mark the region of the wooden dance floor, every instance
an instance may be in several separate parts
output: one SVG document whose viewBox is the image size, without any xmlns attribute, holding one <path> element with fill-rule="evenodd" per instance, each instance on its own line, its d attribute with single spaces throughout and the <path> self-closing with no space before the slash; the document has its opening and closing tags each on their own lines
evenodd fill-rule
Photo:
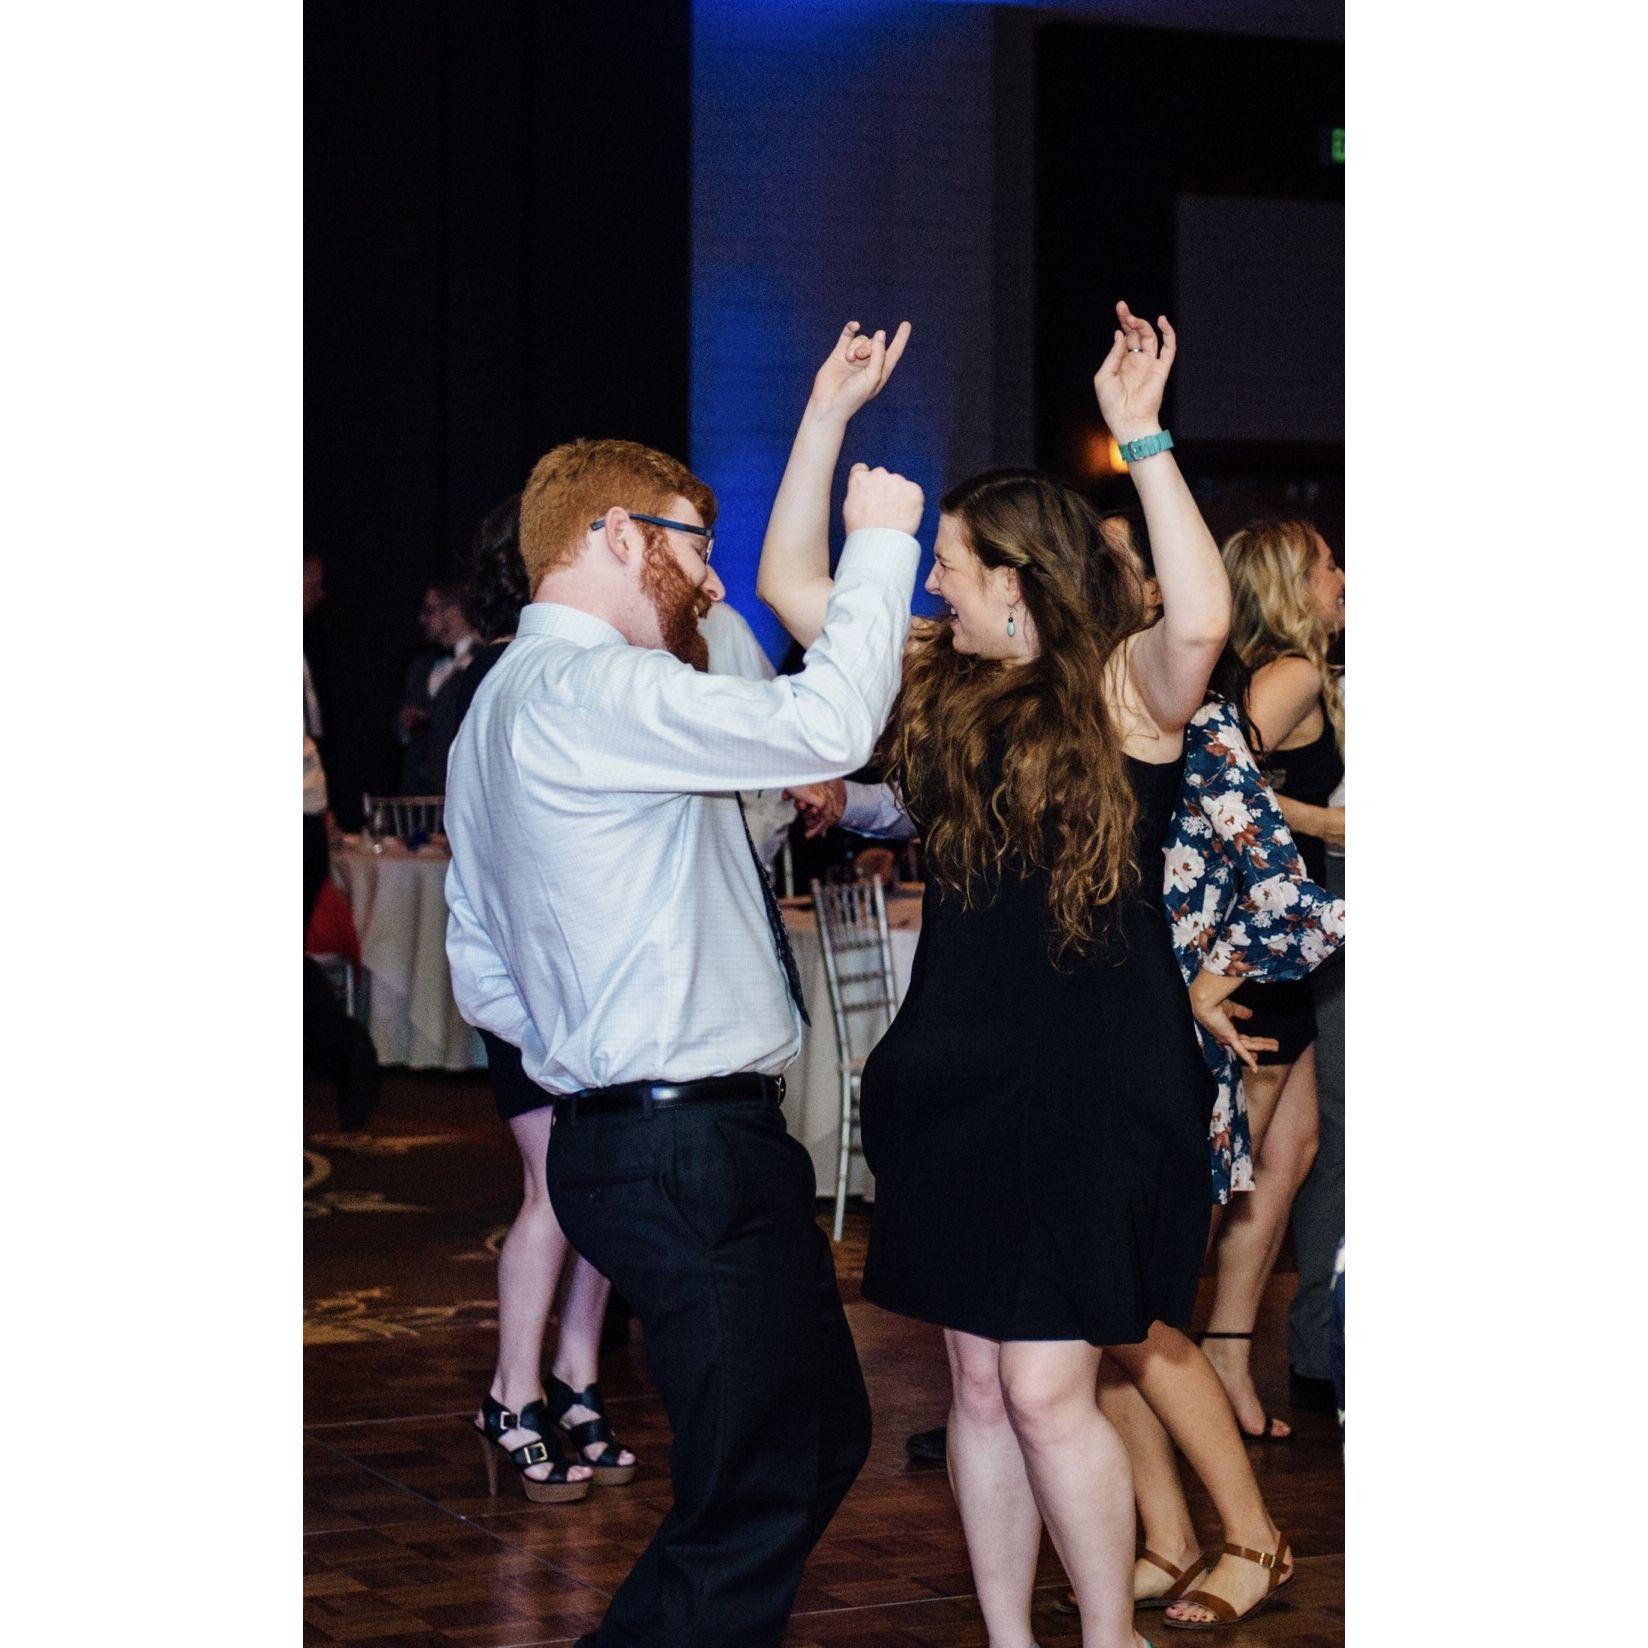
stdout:
<svg viewBox="0 0 1648 1648">
<path fill-rule="evenodd" d="M 500 1498 L 489 1499 L 469 1420 L 492 1375 L 495 1315 L 495 1249 L 518 1200 L 519 1162 L 479 1076 L 409 1075 L 389 1075 L 371 1133 L 355 1141 L 338 1136 L 326 1087 L 306 1088 L 305 1469 L 305 1643 L 386 1648 L 549 1648 L 591 1629 L 668 1504 L 667 1428 L 638 1337 L 602 1362 L 601 1379 L 616 1432 L 643 1462 L 634 1483 L 571 1506 L 531 1506 L 500 1473 Z M 876 1416 L 871 1459 L 807 1566 L 786 1648 L 982 1648 L 987 1641 L 971 1588 L 964 1543 L 942 1466 L 906 1464 L 903 1438 L 943 1420 L 948 1384 L 938 1330 L 890 1316 L 862 1301 L 858 1290 L 869 1215 L 853 1208 L 837 1268 Z M 1274 1519 L 1292 1538 L 1299 1576 L 1256 1621 L 1203 1638 L 1233 1648 L 1336 1648 L 1343 1643 L 1343 1466 L 1336 1426 L 1325 1416 L 1298 1415 L 1295 1442 L 1252 1449 Z M 1297 1279 L 1285 1270 L 1268 1292 L 1258 1338 L 1261 1394 L 1287 1411 L 1283 1315 Z M 1057 1558 L 1045 1541 L 1033 1624 L 1042 1648 L 1080 1648 L 1077 1624 L 1050 1606 L 1065 1588 Z M 1157 1646 L 1193 1640 L 1146 1613 L 1138 1624 Z M 1211 1510 L 1197 1488 L 1191 1502 L 1207 1545 L 1217 1541 Z"/>
</svg>

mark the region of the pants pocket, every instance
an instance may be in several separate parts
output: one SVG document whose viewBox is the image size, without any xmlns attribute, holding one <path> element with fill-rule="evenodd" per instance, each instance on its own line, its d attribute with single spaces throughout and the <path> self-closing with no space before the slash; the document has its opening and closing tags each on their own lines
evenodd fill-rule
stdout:
<svg viewBox="0 0 1648 1648">
<path fill-rule="evenodd" d="M 687 1231 L 705 1248 L 720 1246 L 738 1228 L 745 1210 L 746 1184 L 738 1144 L 715 1117 L 707 1117 L 676 1129 L 663 1171 L 658 1175 L 658 1187 Z"/>
</svg>

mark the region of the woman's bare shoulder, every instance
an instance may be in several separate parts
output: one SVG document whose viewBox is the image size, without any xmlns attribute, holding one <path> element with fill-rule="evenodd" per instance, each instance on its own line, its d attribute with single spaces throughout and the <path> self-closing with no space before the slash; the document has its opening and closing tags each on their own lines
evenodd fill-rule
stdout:
<svg viewBox="0 0 1648 1648">
<path fill-rule="evenodd" d="M 1105 666 L 1101 691 L 1123 743 L 1124 753 L 1149 763 L 1172 759 L 1182 745 L 1182 727 L 1162 727 L 1152 715 L 1133 678 L 1132 670 L 1135 649 L 1145 631 L 1130 636 L 1115 648 Z"/>
<path fill-rule="evenodd" d="M 1252 676 L 1252 687 L 1290 696 L 1298 694 L 1313 696 L 1321 688 L 1322 678 L 1320 667 L 1304 655 L 1289 653 L 1275 658 L 1255 669 Z"/>
</svg>

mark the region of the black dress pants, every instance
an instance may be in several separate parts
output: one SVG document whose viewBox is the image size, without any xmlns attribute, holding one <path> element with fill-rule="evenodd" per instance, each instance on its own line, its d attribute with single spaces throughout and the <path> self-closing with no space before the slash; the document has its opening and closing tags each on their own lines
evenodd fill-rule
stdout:
<svg viewBox="0 0 1648 1648">
<path fill-rule="evenodd" d="M 857 1355 L 841 1306 L 829 1243 L 814 1219 L 815 1179 L 809 1154 L 786 1133 L 778 1106 L 763 1100 L 712 1100 L 661 1107 L 653 1112 L 557 1118 L 547 1158 L 550 1198 L 569 1241 L 629 1300 L 643 1329 L 650 1368 L 673 1429 L 670 1469 L 675 1502 L 611 1604 L 593 1643 L 600 1648 L 779 1648 L 807 1556 L 867 1457 L 871 1418 Z"/>
</svg>

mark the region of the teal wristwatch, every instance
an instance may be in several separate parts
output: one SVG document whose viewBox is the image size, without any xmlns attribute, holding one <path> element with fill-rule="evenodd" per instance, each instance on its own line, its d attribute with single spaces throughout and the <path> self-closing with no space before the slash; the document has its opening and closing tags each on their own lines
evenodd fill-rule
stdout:
<svg viewBox="0 0 1648 1648">
<path fill-rule="evenodd" d="M 1130 464 L 1173 448 L 1174 443 L 1170 432 L 1164 429 L 1156 433 L 1125 443 L 1119 443 L 1119 451 L 1124 462 Z"/>
</svg>

